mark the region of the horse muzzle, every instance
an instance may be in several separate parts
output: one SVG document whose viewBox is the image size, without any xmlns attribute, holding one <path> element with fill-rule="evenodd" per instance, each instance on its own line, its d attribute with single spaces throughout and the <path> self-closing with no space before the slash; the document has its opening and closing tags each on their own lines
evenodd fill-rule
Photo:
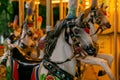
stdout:
<svg viewBox="0 0 120 80">
<path fill-rule="evenodd" d="M 110 23 L 106 23 L 105 25 L 108 29 L 109 27 L 110 29 L 111 25 Z"/>
<path fill-rule="evenodd" d="M 95 47 L 90 44 L 91 45 L 87 46 L 88 47 L 84 50 L 86 51 L 88 55 L 93 56 L 95 56 L 97 51 Z"/>
</svg>

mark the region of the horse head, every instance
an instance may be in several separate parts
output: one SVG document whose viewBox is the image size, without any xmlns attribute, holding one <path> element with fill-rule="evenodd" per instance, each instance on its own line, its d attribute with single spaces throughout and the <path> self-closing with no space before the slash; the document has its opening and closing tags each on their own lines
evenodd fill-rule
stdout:
<svg viewBox="0 0 120 80">
<path fill-rule="evenodd" d="M 97 0 L 92 0 L 92 3 L 90 7 L 86 9 L 82 12 L 80 14 L 78 17 L 79 17 L 79 23 L 86 22 L 90 25 L 91 30 L 90 34 L 91 33 L 90 35 L 94 35 L 94 34 L 98 33 L 98 32 L 100 29 L 102 33 L 105 29 L 107 29 L 111 27 L 111 25 L 108 19 L 107 14 L 105 10 L 107 7 L 103 5 L 105 4 L 103 2 L 99 7 L 97 4 Z M 99 26 L 96 31 L 96 29 L 93 28 L 95 28 L 94 25 L 95 24 L 96 24 Z M 91 26 L 92 24 L 92 28 Z M 93 29 L 95 30 L 92 30 Z"/>
<path fill-rule="evenodd" d="M 38 40 L 38 38 L 39 38 L 35 32 L 35 30 L 33 24 L 33 23 L 24 22 L 23 24 L 21 33 L 18 45 L 20 47 L 23 49 L 24 49 L 29 52 L 25 53 L 29 55 L 30 55 L 34 58 L 39 56 L 39 50 L 37 46 L 38 42 L 37 44 Z"/>
<path fill-rule="evenodd" d="M 78 52 L 82 55 L 81 56 L 93 55 L 96 56 L 96 49 L 95 45 L 92 40 L 91 36 L 87 33 L 83 27 L 84 26 L 88 27 L 90 26 L 86 23 L 82 24 L 83 25 L 78 25 L 76 21 L 76 19 L 74 23 L 73 21 L 72 24 L 74 24 L 74 28 L 73 26 L 70 32 L 69 31 L 70 35 L 73 35 L 71 36 L 72 40 L 72 41 L 74 45 L 73 48 L 74 46 L 74 50 L 77 50 L 78 48 Z M 69 26 L 71 23 L 70 21 Z"/>
<path fill-rule="evenodd" d="M 94 24 L 95 23 L 99 25 L 99 26 L 95 33 L 93 34 L 96 34 L 100 29 L 101 31 L 101 32 L 105 30 L 106 29 L 110 28 L 111 26 L 111 25 L 108 19 L 107 14 L 105 10 L 107 7 L 104 6 L 104 3 L 103 3 L 99 6 L 97 6 L 97 0 L 93 0 L 92 3 L 91 7 L 89 9 L 85 10 L 85 14 L 86 12 L 88 14 L 88 18 L 87 16 L 88 20 L 87 18 L 88 22 L 92 22 Z M 94 3 L 94 1 L 95 1 L 95 2 Z"/>
</svg>

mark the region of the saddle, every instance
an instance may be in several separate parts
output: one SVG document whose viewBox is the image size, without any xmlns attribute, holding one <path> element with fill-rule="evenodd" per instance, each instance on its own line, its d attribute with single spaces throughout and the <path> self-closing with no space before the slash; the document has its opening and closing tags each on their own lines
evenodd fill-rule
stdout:
<svg viewBox="0 0 120 80">
<path fill-rule="evenodd" d="M 18 47 L 16 47 L 12 49 L 11 52 L 12 52 L 11 57 L 15 60 L 20 62 L 33 63 L 40 63 L 42 60 L 39 58 L 33 58 L 25 53 L 26 52 L 22 51 L 22 49 Z"/>
<path fill-rule="evenodd" d="M 12 68 L 12 75 L 14 79 L 15 80 L 34 80 L 39 77 L 38 76 L 37 74 L 36 76 L 36 71 L 39 71 L 36 69 L 39 69 L 39 65 L 41 61 L 41 59 L 37 58 L 33 58 L 25 54 L 24 51 L 23 51 L 18 47 L 14 47 L 16 48 L 13 48 L 12 52 L 11 50 L 12 54 L 10 59 L 11 59 L 12 66 L 11 64 Z"/>
</svg>

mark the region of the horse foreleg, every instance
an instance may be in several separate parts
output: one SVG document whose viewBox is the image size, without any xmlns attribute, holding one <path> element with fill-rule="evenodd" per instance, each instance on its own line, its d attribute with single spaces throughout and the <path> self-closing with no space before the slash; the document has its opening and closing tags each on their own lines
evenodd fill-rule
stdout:
<svg viewBox="0 0 120 80">
<path fill-rule="evenodd" d="M 88 64 L 97 65 L 101 66 L 105 71 L 108 75 L 111 80 L 115 80 L 110 68 L 107 63 L 104 59 L 102 59 L 95 57 L 91 56 L 87 56 L 87 57 L 83 59 L 81 58 L 77 58 L 77 60 L 81 60 L 80 61 Z"/>
<path fill-rule="evenodd" d="M 101 53 L 98 53 L 96 57 L 98 57 L 104 59 L 108 61 L 108 66 L 109 64 L 110 68 L 113 60 L 113 56 L 111 54 L 107 54 L 103 53 L 105 54 Z"/>
</svg>

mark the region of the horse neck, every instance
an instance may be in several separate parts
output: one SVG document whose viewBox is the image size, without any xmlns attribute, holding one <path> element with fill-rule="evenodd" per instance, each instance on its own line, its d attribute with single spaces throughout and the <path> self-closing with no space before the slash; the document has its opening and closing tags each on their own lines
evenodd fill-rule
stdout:
<svg viewBox="0 0 120 80">
<path fill-rule="evenodd" d="M 83 12 L 84 16 L 84 17 L 83 21 L 88 22 L 90 29 L 90 33 L 91 37 L 94 42 L 97 42 L 98 38 L 97 40 L 97 35 L 93 33 L 97 32 L 96 31 L 96 29 L 93 22 L 89 21 L 90 19 L 91 18 L 89 13 L 91 8 L 89 8 L 84 11 L 86 12 Z"/>
<path fill-rule="evenodd" d="M 96 42 L 97 42 L 98 38 L 97 39 L 97 34 L 93 34 L 96 32 L 96 29 L 93 23 L 89 22 L 90 28 L 90 34 L 92 38 L 93 41 Z"/>
<path fill-rule="evenodd" d="M 27 31 L 25 30 L 27 29 L 22 28 L 21 34 L 20 37 L 21 39 L 25 37 L 23 36 L 25 36 Z"/>
<path fill-rule="evenodd" d="M 25 43 L 26 45 L 30 42 L 29 41 L 27 33 L 27 28 L 26 30 L 25 26 L 23 26 L 22 29 L 20 37 L 20 41 L 21 43 Z"/>
<path fill-rule="evenodd" d="M 53 52 L 51 57 L 49 58 L 53 61 L 64 61 L 69 58 L 73 55 L 71 47 L 65 42 L 64 37 L 64 29 L 63 31 L 60 35 L 57 41 L 56 47 L 55 48 Z M 71 73 L 73 76 L 75 73 L 75 65 L 76 67 L 75 61 L 73 58 L 71 61 L 58 65 L 63 69 L 69 73 Z"/>
</svg>

